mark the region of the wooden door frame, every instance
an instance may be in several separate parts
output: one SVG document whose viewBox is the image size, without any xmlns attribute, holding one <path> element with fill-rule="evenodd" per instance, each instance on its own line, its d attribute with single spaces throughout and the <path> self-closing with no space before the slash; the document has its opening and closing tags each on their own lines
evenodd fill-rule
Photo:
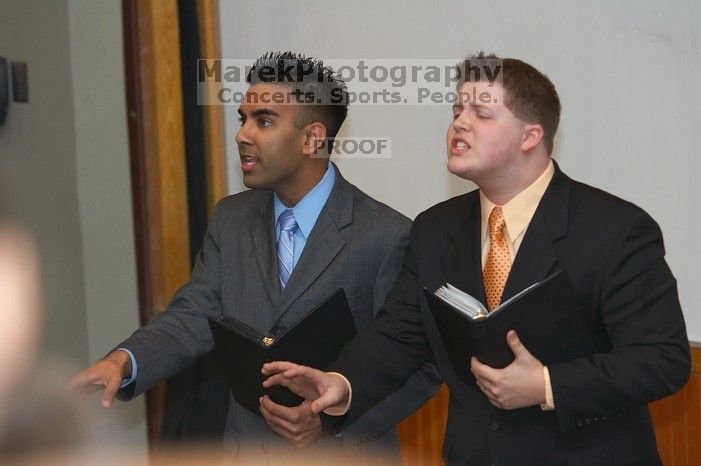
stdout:
<svg viewBox="0 0 701 466">
<path fill-rule="evenodd" d="M 142 325 L 165 309 L 171 295 L 190 278 L 190 260 L 188 210 L 180 52 L 178 0 L 122 0 L 123 14 L 124 52 L 135 237 L 136 247 L 140 321 Z M 223 109 L 217 105 L 204 108 L 204 133 L 207 182 L 207 209 L 210 214 L 216 201 L 226 194 Z M 220 56 L 217 0 L 196 0 L 202 53 L 207 58 Z M 165 396 L 165 384 L 161 383 L 147 392 L 148 437 L 150 445 L 158 444 L 160 437 Z"/>
</svg>

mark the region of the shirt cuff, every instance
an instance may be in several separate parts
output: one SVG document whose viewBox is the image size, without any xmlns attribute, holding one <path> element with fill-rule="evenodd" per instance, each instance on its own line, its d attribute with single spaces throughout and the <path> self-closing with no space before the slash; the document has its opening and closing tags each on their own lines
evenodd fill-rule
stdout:
<svg viewBox="0 0 701 466">
<path fill-rule="evenodd" d="M 126 352 L 129 356 L 131 361 L 131 377 L 123 379 L 120 388 L 123 388 L 129 385 L 135 381 L 137 374 L 137 364 L 134 356 L 132 352 L 125 348 L 117 348 L 117 350 Z"/>
<path fill-rule="evenodd" d="M 324 410 L 323 412 L 328 415 L 333 416 L 341 416 L 347 413 L 350 408 L 352 397 L 352 388 L 350 383 L 346 377 L 339 373 L 335 372 L 329 372 L 328 375 L 334 375 L 340 377 L 344 381 L 347 386 L 348 390 L 348 399 L 346 405 L 338 405 L 332 406 Z"/>
<path fill-rule="evenodd" d="M 545 403 L 541 404 L 540 406 L 543 411 L 551 411 L 555 409 L 554 398 L 549 373 L 547 366 L 543 366 L 543 373 L 545 385 Z"/>
</svg>

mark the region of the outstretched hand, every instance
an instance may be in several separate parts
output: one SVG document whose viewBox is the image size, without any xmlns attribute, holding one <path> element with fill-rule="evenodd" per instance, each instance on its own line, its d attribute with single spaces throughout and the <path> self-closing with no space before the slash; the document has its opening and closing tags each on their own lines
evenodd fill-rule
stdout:
<svg viewBox="0 0 701 466">
<path fill-rule="evenodd" d="M 532 355 L 521 342 L 515 331 L 511 330 L 506 335 L 507 343 L 516 357 L 511 364 L 502 369 L 496 369 L 481 363 L 475 357 L 471 357 L 471 370 L 476 379 L 478 386 L 493 405 L 499 408 L 508 410 L 538 405 L 545 402 L 545 382 L 543 372 L 543 364 Z"/>
<path fill-rule="evenodd" d="M 104 392 L 101 399 L 101 405 L 105 408 L 110 408 L 124 378 L 131 374 L 131 361 L 129 355 L 125 351 L 119 350 L 115 350 L 88 368 L 73 377 L 68 384 L 69 389 L 85 391 L 92 394 L 104 388 Z"/>
<path fill-rule="evenodd" d="M 349 403 L 350 388 L 345 379 L 337 374 L 325 372 L 305 366 L 283 361 L 276 361 L 263 365 L 262 374 L 269 377 L 262 383 L 265 388 L 278 384 L 286 387 L 299 396 L 310 402 L 310 408 L 313 413 L 317 414 L 330 408 L 334 409 L 343 408 Z"/>
</svg>

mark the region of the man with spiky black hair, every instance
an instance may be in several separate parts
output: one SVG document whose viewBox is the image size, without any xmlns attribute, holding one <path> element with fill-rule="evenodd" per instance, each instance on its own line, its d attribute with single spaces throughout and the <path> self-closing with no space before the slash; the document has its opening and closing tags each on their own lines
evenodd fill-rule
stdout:
<svg viewBox="0 0 701 466">
<path fill-rule="evenodd" d="M 303 104 L 298 108 L 296 123 L 300 128 L 315 121 L 320 121 L 325 124 L 328 139 L 335 137 L 347 115 L 347 110 L 349 99 L 345 82 L 337 77 L 334 70 L 324 65 L 322 61 L 311 58 L 305 58 L 301 55 L 290 52 L 265 54 L 255 62 L 247 76 L 246 82 L 252 85 L 264 83 L 283 83 L 294 89 L 290 96 L 297 103 Z"/>
<path fill-rule="evenodd" d="M 250 190 L 219 200 L 193 270 L 191 280 L 176 293 L 166 310 L 119 345 L 117 349 L 74 378 L 73 385 L 105 388 L 101 403 L 109 408 L 116 393 L 128 400 L 186 366 L 213 348 L 214 343 L 208 321 L 224 315 L 267 335 L 286 330 L 336 289 L 344 288 L 358 330 L 367 326 L 373 319 L 398 274 L 411 222 L 399 213 L 373 199 L 345 180 L 327 156 L 316 153 L 323 142 L 335 137 L 347 114 L 348 98 L 345 84 L 323 62 L 288 52 L 267 54 L 257 60 L 248 76 L 249 89 L 238 111 L 241 125 L 236 137 L 244 183 Z M 226 447 L 244 464 L 290 461 L 290 443 L 301 448 L 313 442 L 316 447 L 330 447 L 335 453 L 389 452 L 393 462 L 399 461 L 394 425 L 434 394 L 439 380 L 432 365 L 425 365 L 409 381 L 355 423 L 341 436 L 330 435 L 322 429 L 319 415 L 312 413 L 308 401 L 295 409 L 277 405 L 266 396 L 262 397 L 259 416 L 230 400 L 225 438 Z"/>
</svg>

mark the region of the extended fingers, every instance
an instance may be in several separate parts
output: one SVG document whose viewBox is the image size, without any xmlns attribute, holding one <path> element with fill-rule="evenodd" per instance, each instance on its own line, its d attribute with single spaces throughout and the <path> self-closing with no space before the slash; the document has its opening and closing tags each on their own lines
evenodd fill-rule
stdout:
<svg viewBox="0 0 701 466">
<path fill-rule="evenodd" d="M 269 375 L 279 373 L 283 373 L 289 377 L 304 376 L 309 377 L 318 376 L 318 374 L 323 372 L 306 366 L 300 365 L 286 361 L 273 361 L 275 362 L 265 363 L 260 370 L 263 375 Z"/>
<path fill-rule="evenodd" d="M 103 388 L 104 384 L 101 378 L 95 377 L 90 374 L 84 371 L 71 378 L 67 385 L 69 390 L 79 391 L 89 393 L 93 393 Z"/>
<path fill-rule="evenodd" d="M 121 384 L 122 378 L 112 377 L 106 384 L 101 403 L 104 408 L 110 408 L 119 389 Z"/>
<path fill-rule="evenodd" d="M 105 389 L 102 399 L 102 405 L 107 408 L 111 406 L 113 400 L 121 384 L 121 379 L 116 372 L 107 370 L 101 365 L 96 365 L 83 371 L 72 378 L 68 383 L 68 389 L 74 390 L 89 394 Z"/>
<path fill-rule="evenodd" d="M 287 386 L 290 382 L 285 378 L 283 374 L 279 373 L 273 373 L 273 375 L 270 375 L 267 379 L 263 381 L 263 386 L 267 388 L 276 385 L 280 385 Z"/>
<path fill-rule="evenodd" d="M 280 373 L 297 366 L 296 364 L 286 361 L 275 361 L 273 362 L 265 363 L 262 367 L 261 371 L 263 375 L 269 375 L 277 373 Z"/>
</svg>

